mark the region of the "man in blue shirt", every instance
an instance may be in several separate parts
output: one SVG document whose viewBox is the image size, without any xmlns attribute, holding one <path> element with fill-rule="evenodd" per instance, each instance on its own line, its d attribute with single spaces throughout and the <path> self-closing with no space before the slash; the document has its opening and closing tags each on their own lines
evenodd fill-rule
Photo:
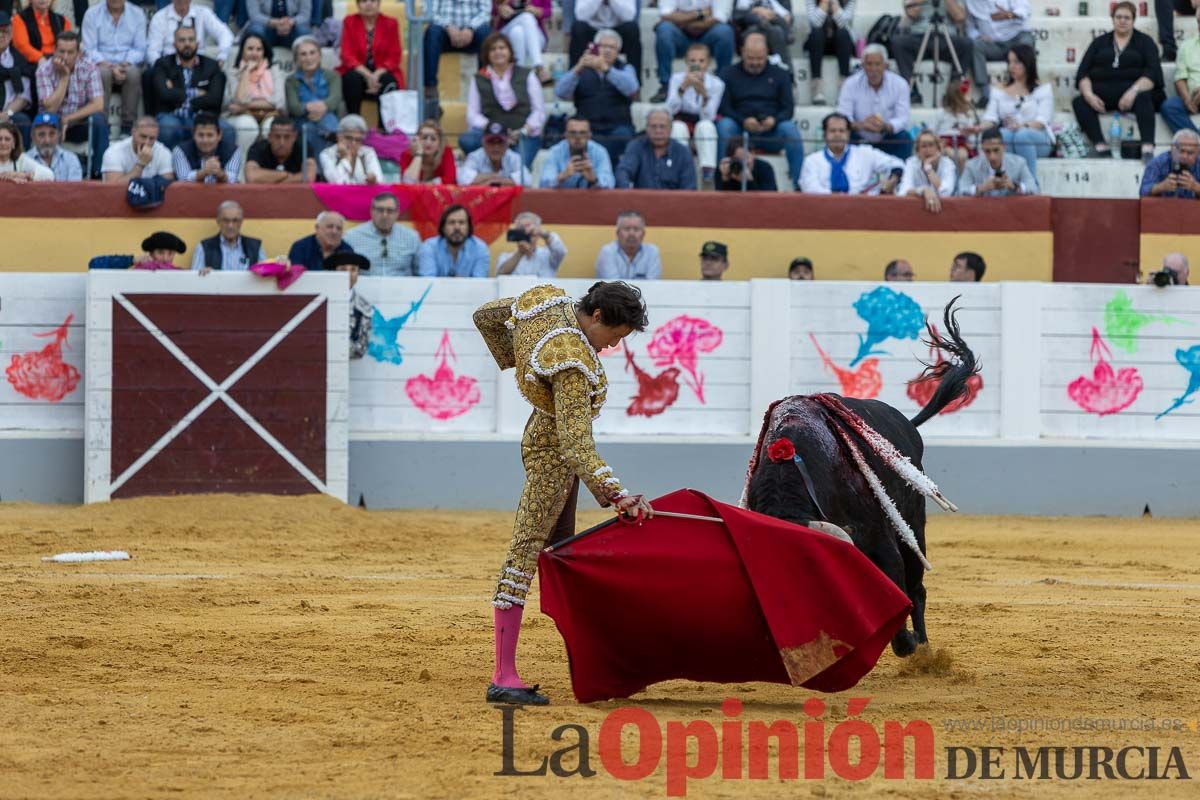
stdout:
<svg viewBox="0 0 1200 800">
<path fill-rule="evenodd" d="M 1200 197 L 1200 164 L 1197 159 L 1200 154 L 1200 134 L 1191 129 L 1181 129 L 1173 135 L 1171 151 L 1155 156 L 1146 166 L 1140 189 L 1140 195 L 1194 200 Z"/>
<path fill-rule="evenodd" d="M 300 239 L 293 243 L 287 256 L 292 265 L 300 264 L 309 270 L 322 270 L 325 258 L 337 252 L 354 252 L 350 245 L 343 241 L 345 218 L 339 213 L 331 211 L 324 211 L 316 217 L 315 233 Z"/>
<path fill-rule="evenodd" d="M 648 114 L 645 135 L 631 142 L 622 156 L 616 171 L 617 188 L 659 189 L 668 190 L 693 190 L 697 188 L 695 165 L 688 147 L 670 138 L 672 119 L 668 111 L 657 109 Z"/>
<path fill-rule="evenodd" d="M 418 275 L 426 277 L 488 277 L 490 260 L 488 248 L 485 242 L 474 235 L 473 222 L 467 209 L 463 205 L 456 204 L 448 207 L 443 213 L 439 222 L 439 235 L 423 242 L 418 252 Z"/>
<path fill-rule="evenodd" d="M 82 49 L 86 57 L 99 67 L 107 107 L 115 84 L 121 90 L 121 130 L 129 133 L 135 119 L 142 90 L 142 77 L 147 51 L 147 23 L 145 14 L 141 8 L 124 0 L 106 0 L 88 8 L 81 23 Z"/>
<path fill-rule="evenodd" d="M 68 181 L 79 181 L 83 180 L 82 167 L 78 158 L 75 154 L 62 148 L 60 144 L 61 133 L 59 116 L 43 112 L 34 119 L 32 127 L 32 136 L 34 148 L 31 152 L 32 159 L 54 171 L 54 180 L 59 182 Z"/>
<path fill-rule="evenodd" d="M 590 123 L 586 118 L 576 115 L 567 120 L 564 140 L 550 148 L 543 166 L 539 183 L 541 188 L 613 188 L 616 184 L 609 155 L 606 149 L 592 141 Z"/>
</svg>

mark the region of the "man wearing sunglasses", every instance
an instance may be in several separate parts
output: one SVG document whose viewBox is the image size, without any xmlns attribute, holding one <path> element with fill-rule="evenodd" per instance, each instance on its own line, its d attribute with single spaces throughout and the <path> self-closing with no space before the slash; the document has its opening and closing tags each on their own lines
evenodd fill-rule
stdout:
<svg viewBox="0 0 1200 800">
<path fill-rule="evenodd" d="M 369 259 L 372 274 L 386 276 L 414 276 L 417 270 L 416 254 L 420 245 L 420 238 L 412 229 L 397 223 L 399 213 L 398 200 L 394 194 L 386 192 L 375 195 L 370 206 L 371 221 L 357 226 L 345 236 L 345 240 L 359 253 Z"/>
</svg>

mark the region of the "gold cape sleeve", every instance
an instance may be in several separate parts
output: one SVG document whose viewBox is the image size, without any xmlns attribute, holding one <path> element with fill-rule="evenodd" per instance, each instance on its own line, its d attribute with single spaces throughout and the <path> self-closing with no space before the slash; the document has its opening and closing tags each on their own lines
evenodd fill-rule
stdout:
<svg viewBox="0 0 1200 800">
<path fill-rule="evenodd" d="M 502 371 L 515 366 L 516 361 L 512 338 L 512 332 L 506 325 L 511 316 L 514 299 L 510 297 L 489 302 L 478 308 L 473 315 L 473 320 L 498 366 Z"/>
<path fill-rule="evenodd" d="M 627 494 L 609 466 L 601 458 L 597 452 L 592 434 L 592 385 L 580 369 L 563 369 L 552 377 L 556 427 L 561 454 L 594 496 L 599 504 L 604 507 L 611 505 L 613 496 Z"/>
</svg>

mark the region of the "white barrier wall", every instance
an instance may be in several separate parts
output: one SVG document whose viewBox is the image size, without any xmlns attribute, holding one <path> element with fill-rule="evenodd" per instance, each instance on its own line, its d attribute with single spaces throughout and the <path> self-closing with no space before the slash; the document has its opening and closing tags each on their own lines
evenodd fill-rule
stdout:
<svg viewBox="0 0 1200 800">
<path fill-rule="evenodd" d="M 941 327 L 941 309 L 950 298 L 961 293 L 959 323 L 984 368 L 968 402 L 929 422 L 922 430 L 927 437 L 984 440 L 1078 439 L 1174 442 L 1200 440 L 1200 420 L 1189 392 L 1200 389 L 1200 291 L 1191 288 L 1019 283 L 990 284 L 803 282 L 759 280 L 747 282 L 650 282 L 642 284 L 652 320 L 647 331 L 628 337 L 627 349 L 603 354 L 610 383 L 608 408 L 597 424 L 597 434 L 635 441 L 657 436 L 680 442 L 756 435 L 766 405 L 784 395 L 829 391 L 884 400 L 913 416 L 931 391 L 931 386 L 910 386 L 932 354 L 921 341 L 926 317 Z M 530 414 L 510 374 L 499 375 L 471 321 L 471 311 L 488 300 L 517 294 L 538 281 L 508 277 L 491 280 L 363 278 L 357 288 L 377 309 L 369 354 L 350 365 L 350 437 L 359 440 L 516 437 Z M 0 426 L 9 436 L 46 431 L 81 437 L 83 430 L 84 337 L 82 329 L 86 275 L 0 275 L 0 341 L 7 379 L 0 383 Z M 591 281 L 567 280 L 557 282 L 575 296 L 585 292 Z M 206 286 L 219 291 L 223 281 L 240 277 L 214 274 Z"/>
</svg>

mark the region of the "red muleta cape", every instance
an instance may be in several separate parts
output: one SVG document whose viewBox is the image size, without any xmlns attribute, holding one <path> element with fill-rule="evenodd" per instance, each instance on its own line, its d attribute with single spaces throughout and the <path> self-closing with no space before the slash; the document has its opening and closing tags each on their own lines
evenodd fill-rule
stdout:
<svg viewBox="0 0 1200 800">
<path fill-rule="evenodd" d="M 672 679 L 718 682 L 769 681 L 833 693 L 853 687 L 873 666 L 912 608 L 909 599 L 855 547 L 820 532 L 716 501 L 696 490 L 680 490 L 651 501 L 655 509 L 722 518 L 724 523 L 657 517 L 637 527 L 613 522 L 540 554 L 541 611 L 554 620 L 567 646 L 574 694 L 579 703 L 627 697 L 657 682 Z"/>
</svg>

